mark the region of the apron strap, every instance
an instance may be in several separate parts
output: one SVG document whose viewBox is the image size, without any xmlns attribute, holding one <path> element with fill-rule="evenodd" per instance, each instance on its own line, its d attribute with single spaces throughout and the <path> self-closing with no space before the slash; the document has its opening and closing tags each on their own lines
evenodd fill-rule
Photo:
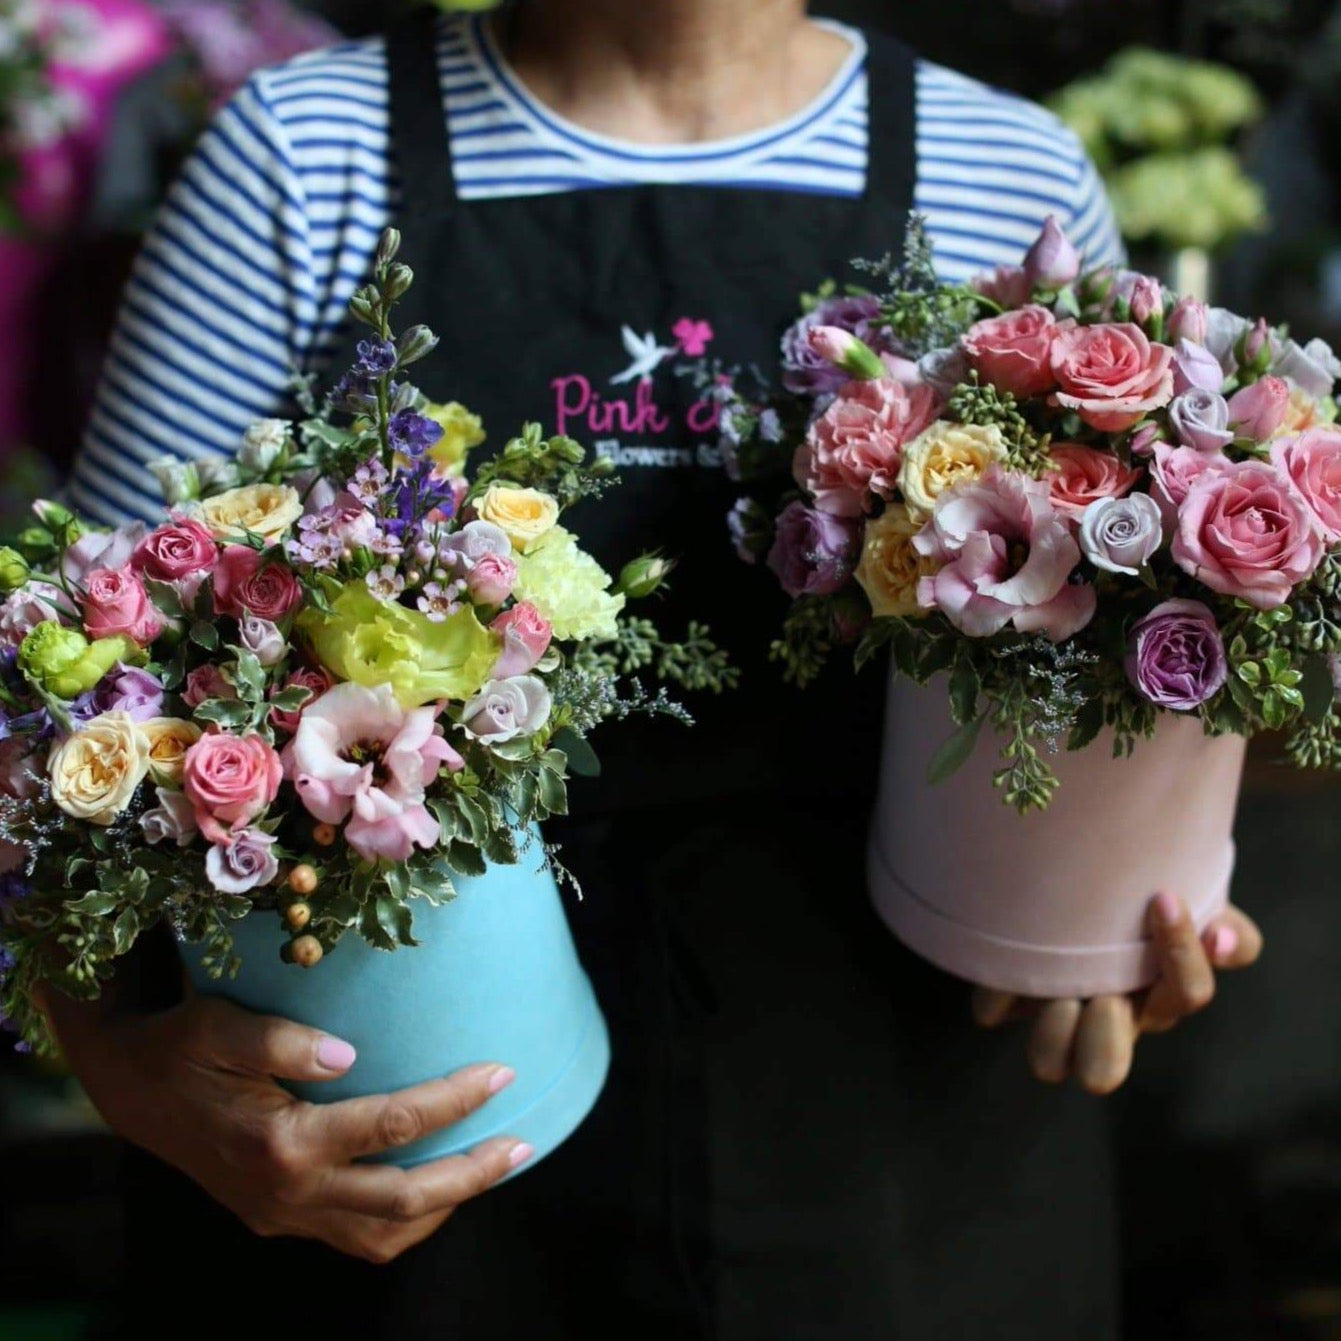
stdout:
<svg viewBox="0 0 1341 1341">
<path fill-rule="evenodd" d="M 892 237 L 899 231 L 902 217 L 914 208 L 917 167 L 917 57 L 912 50 L 894 38 L 868 31 L 869 129 L 867 195 L 870 201 L 891 212 L 886 216 Z"/>
<path fill-rule="evenodd" d="M 400 215 L 406 219 L 443 217 L 457 201 L 447 111 L 438 66 L 438 9 L 429 6 L 416 10 L 390 27 L 387 36 L 391 149 L 400 170 L 402 197 Z"/>
</svg>

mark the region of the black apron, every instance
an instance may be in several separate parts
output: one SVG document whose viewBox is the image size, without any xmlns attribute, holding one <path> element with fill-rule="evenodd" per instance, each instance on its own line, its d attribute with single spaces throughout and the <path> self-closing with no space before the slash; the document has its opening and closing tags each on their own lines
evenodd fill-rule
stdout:
<svg viewBox="0 0 1341 1341">
<path fill-rule="evenodd" d="M 671 599 L 651 612 L 664 625 L 707 617 L 748 673 L 740 691 L 717 704 L 694 702 L 699 727 L 611 728 L 603 787 L 574 783 L 575 820 L 557 831 L 587 896 L 569 908 L 576 939 L 611 1023 L 615 1057 L 609 1088 L 583 1129 L 542 1165 L 465 1209 L 440 1234 L 389 1268 L 370 1270 L 308 1245 L 253 1241 L 178 1179 L 142 1170 L 178 1201 L 133 1200 L 141 1269 L 164 1279 L 230 1278 L 206 1306 L 220 1334 L 251 1319 L 363 1338 L 460 1337 L 478 1341 L 568 1341 L 606 1323 L 636 1337 L 725 1341 L 1108 1341 L 1117 1335 L 1110 1172 L 1100 1105 L 1028 1079 L 1018 1039 L 977 1034 L 966 1021 L 966 989 L 904 953 L 866 906 L 863 837 L 880 733 L 880 676 L 854 686 L 848 668 L 803 696 L 787 690 L 761 656 L 786 604 L 770 578 L 733 558 L 723 518 L 737 491 L 714 465 L 715 435 L 696 391 L 666 363 L 647 381 L 610 382 L 636 359 L 621 330 L 670 346 L 676 326 L 727 364 L 775 368 L 779 338 L 805 289 L 896 243 L 913 196 L 915 60 L 898 44 L 871 37 L 871 171 L 864 199 L 697 187 L 633 187 L 464 204 L 455 197 L 430 18 L 419 15 L 390 37 L 394 145 L 404 184 L 405 257 L 419 276 L 399 325 L 424 320 L 444 338 L 416 380 L 438 398 L 457 397 L 485 417 L 494 448 L 527 417 L 588 442 L 612 438 L 625 483 L 573 525 L 608 566 L 656 545 L 683 560 Z"/>
</svg>

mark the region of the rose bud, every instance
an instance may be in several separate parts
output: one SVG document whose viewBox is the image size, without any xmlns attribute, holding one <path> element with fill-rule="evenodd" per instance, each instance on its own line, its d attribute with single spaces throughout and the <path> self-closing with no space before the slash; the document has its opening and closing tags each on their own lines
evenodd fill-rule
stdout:
<svg viewBox="0 0 1341 1341">
<path fill-rule="evenodd" d="M 1235 393 L 1228 402 L 1229 422 L 1239 435 L 1259 444 L 1269 440 L 1284 421 L 1290 406 L 1290 388 L 1283 378 L 1267 376 Z"/>
<path fill-rule="evenodd" d="M 1178 301 L 1169 316 L 1166 327 L 1167 338 L 1174 343 L 1184 339 L 1199 344 L 1204 344 L 1207 338 L 1208 320 L 1208 308 L 1206 303 L 1190 297 L 1184 297 Z"/>
<path fill-rule="evenodd" d="M 1047 290 L 1060 290 L 1073 282 L 1079 276 L 1081 261 L 1079 253 L 1064 233 L 1055 216 L 1049 215 L 1040 236 L 1027 253 L 1024 260 L 1025 273 L 1032 287 Z"/>
</svg>

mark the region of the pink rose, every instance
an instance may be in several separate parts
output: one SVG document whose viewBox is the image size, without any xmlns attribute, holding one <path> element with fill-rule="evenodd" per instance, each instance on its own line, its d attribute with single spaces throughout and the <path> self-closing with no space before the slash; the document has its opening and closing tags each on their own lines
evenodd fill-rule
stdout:
<svg viewBox="0 0 1341 1341">
<path fill-rule="evenodd" d="M 1190 447 L 1157 443 L 1154 450 L 1154 458 L 1150 464 L 1151 482 L 1151 494 L 1159 505 L 1166 529 L 1172 532 L 1177 526 L 1179 513 L 1190 489 L 1203 474 L 1223 469 L 1231 465 L 1229 459 L 1218 453 L 1206 453 Z"/>
<path fill-rule="evenodd" d="M 1173 395 L 1172 348 L 1149 341 L 1140 328 L 1130 323 L 1083 326 L 1068 322 L 1059 325 L 1052 347 L 1052 367 L 1059 389 L 1052 399 L 1056 405 L 1076 411 L 1085 423 L 1103 432 L 1119 432 L 1134 426 L 1144 415 L 1168 403 Z"/>
<path fill-rule="evenodd" d="M 1228 401 L 1229 423 L 1239 434 L 1259 444 L 1268 441 L 1282 425 L 1290 408 L 1290 387 L 1284 379 L 1268 375 L 1236 392 Z"/>
<path fill-rule="evenodd" d="M 813 425 L 794 459 L 793 472 L 799 484 L 814 495 L 816 509 L 838 516 L 855 517 L 864 514 L 869 493 L 888 499 L 894 494 L 904 445 L 933 421 L 939 404 L 935 393 L 925 385 L 908 389 L 890 377 L 848 383 L 840 389 L 837 399 Z"/>
<path fill-rule="evenodd" d="M 312 696 L 303 708 L 290 712 L 272 709 L 270 713 L 270 721 L 277 729 L 289 734 L 295 733 L 304 710 L 333 687 L 336 680 L 323 668 L 299 668 L 291 673 L 283 688 L 302 687 L 312 690 Z M 271 689 L 271 697 L 279 690 Z"/>
<path fill-rule="evenodd" d="M 1324 554 L 1324 543 L 1311 510 L 1293 489 L 1289 478 L 1271 465 L 1250 460 L 1203 473 L 1191 487 L 1182 506 L 1172 550 L 1175 561 L 1201 583 L 1224 595 L 1239 598 L 1260 609 L 1272 609 L 1285 603 L 1294 587 L 1314 573 Z"/>
<path fill-rule="evenodd" d="M 302 603 L 302 589 L 294 573 L 285 563 L 272 559 L 265 562 L 258 551 L 242 545 L 229 545 L 222 549 L 214 576 L 214 605 L 216 613 L 241 617 L 245 612 L 276 624 L 290 614 Z"/>
<path fill-rule="evenodd" d="M 989 637 L 1012 623 L 1020 633 L 1039 632 L 1056 643 L 1073 636 L 1089 623 L 1097 606 L 1093 586 L 1068 582 L 1082 555 L 1067 520 L 1052 509 L 1048 484 L 992 466 L 976 481 L 958 485 L 942 495 L 931 523 L 912 540 L 916 551 L 945 565 L 934 575 L 920 579 L 917 598 L 923 606 L 940 610 L 953 626 L 970 637 Z"/>
<path fill-rule="evenodd" d="M 271 745 L 259 735 L 238 736 L 212 729 L 188 750 L 184 759 L 182 788 L 193 807 L 200 832 L 212 843 L 229 843 L 231 834 L 244 829 L 275 800 L 283 774 L 280 758 Z"/>
<path fill-rule="evenodd" d="M 1031 284 L 1023 266 L 1001 266 L 992 271 L 975 277 L 971 283 L 971 287 L 988 299 L 1004 309 L 1020 308 L 1029 302 L 1031 294 Z"/>
<path fill-rule="evenodd" d="M 517 580 L 518 573 L 515 561 L 509 557 L 490 552 L 477 559 L 467 575 L 467 586 L 473 601 L 483 606 L 499 606 L 511 595 Z"/>
<path fill-rule="evenodd" d="M 1038 395 L 1050 390 L 1057 384 L 1051 366 L 1052 343 L 1058 328 L 1053 314 L 1041 306 L 1033 305 L 976 323 L 963 337 L 963 345 L 974 367 L 985 381 L 1020 398 Z"/>
<path fill-rule="evenodd" d="M 1333 428 L 1320 428 L 1308 431 L 1296 437 L 1279 439 L 1272 447 L 1272 460 L 1281 474 L 1287 477 L 1313 517 L 1323 538 L 1331 545 L 1341 541 L 1341 432 Z"/>
<path fill-rule="evenodd" d="M 185 704 L 192 710 L 208 699 L 236 700 L 238 696 L 236 688 L 224 678 L 220 670 L 214 664 L 204 664 L 188 673 L 181 695 Z"/>
<path fill-rule="evenodd" d="M 464 760 L 442 736 L 433 705 L 407 710 L 401 707 L 388 684 L 372 688 L 343 682 L 305 710 L 296 735 L 285 751 L 286 768 L 306 809 L 317 820 L 335 825 L 346 822 L 345 838 L 363 860 L 407 861 L 415 847 L 432 848 L 439 839 L 439 825 L 425 806 L 426 791 L 444 766 L 455 773 L 464 767 Z"/>
<path fill-rule="evenodd" d="M 1151 423 L 1145 425 L 1136 431 L 1132 436 L 1129 443 L 1129 451 L 1133 457 L 1142 458 L 1147 458 L 1153 454 L 1156 444 L 1163 440 L 1162 435 L 1162 430 L 1158 424 Z"/>
<path fill-rule="evenodd" d="M 1199 390 L 1219 394 L 1225 381 L 1223 369 L 1214 353 L 1204 346 L 1185 339 L 1179 341 L 1173 352 L 1172 366 L 1174 394 L 1181 396 L 1192 390 Z"/>
<path fill-rule="evenodd" d="M 528 602 L 521 602 L 497 617 L 489 627 L 501 637 L 503 650 L 491 673 L 491 679 L 506 679 L 526 674 L 541 660 L 551 643 L 553 634 L 552 626 L 540 613 L 536 607 Z"/>
<path fill-rule="evenodd" d="M 131 570 L 94 569 L 87 574 L 83 616 L 85 632 L 93 639 L 123 635 L 142 647 L 150 645 L 163 631 L 166 621 L 150 600 L 140 577 Z"/>
<path fill-rule="evenodd" d="M 218 554 L 218 546 L 208 530 L 199 521 L 183 520 L 160 527 L 142 539 L 131 554 L 130 567 L 147 578 L 166 583 L 175 583 L 190 578 L 203 578 L 213 570 Z"/>
<path fill-rule="evenodd" d="M 1055 469 L 1045 477 L 1049 485 L 1052 505 L 1059 512 L 1079 520 L 1091 503 L 1104 499 L 1124 497 L 1143 476 L 1141 468 L 1126 468 L 1113 453 L 1077 444 L 1063 443 L 1053 446 L 1049 454 Z"/>
</svg>

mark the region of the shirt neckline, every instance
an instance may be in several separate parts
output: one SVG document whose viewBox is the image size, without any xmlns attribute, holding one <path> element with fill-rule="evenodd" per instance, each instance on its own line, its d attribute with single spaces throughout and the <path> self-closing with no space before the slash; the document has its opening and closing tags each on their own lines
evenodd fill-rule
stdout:
<svg viewBox="0 0 1341 1341">
<path fill-rule="evenodd" d="M 855 83 L 865 72 L 869 44 L 860 30 L 829 19 L 810 20 L 850 42 L 850 52 L 823 90 L 806 106 L 781 122 L 738 136 L 700 142 L 651 145 L 602 135 L 581 127 L 548 108 L 530 92 L 501 51 L 486 15 L 473 15 L 464 26 L 476 61 L 491 79 L 512 112 L 523 117 L 538 134 L 586 156 L 616 161 L 627 169 L 641 166 L 651 169 L 674 165 L 739 162 L 775 152 L 783 145 L 819 128 L 835 111 L 843 107 Z"/>
</svg>

